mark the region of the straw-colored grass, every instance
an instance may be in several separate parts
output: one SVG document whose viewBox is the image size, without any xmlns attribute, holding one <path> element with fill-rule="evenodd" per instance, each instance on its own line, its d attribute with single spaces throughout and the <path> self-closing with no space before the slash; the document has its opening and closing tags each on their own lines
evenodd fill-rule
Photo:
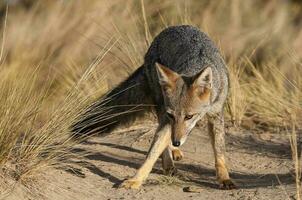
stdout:
<svg viewBox="0 0 302 200">
<path fill-rule="evenodd" d="M 33 176 L 46 167 L 61 164 L 71 155 L 70 150 L 77 141 L 71 139 L 68 128 L 74 120 L 89 103 L 100 96 L 115 85 L 143 63 L 143 56 L 154 36 L 168 25 L 191 24 L 198 26 L 212 37 L 222 51 L 229 68 L 231 84 L 226 119 L 238 127 L 246 121 L 259 129 L 269 128 L 280 131 L 288 131 L 295 134 L 291 136 L 291 141 L 297 175 L 297 190 L 299 194 L 300 176 L 299 154 L 295 137 L 301 129 L 302 75 L 302 26 L 301 15 L 302 5 L 296 2 L 288 2 L 279 0 L 263 1 L 258 0 L 232 1 L 207 0 L 175 1 L 144 0 L 140 1 L 105 1 L 100 0 L 82 1 L 36 1 L 26 0 L 7 7 L 1 1 L 0 10 L 1 17 L 0 86 L 0 160 L 2 177 L 9 176 L 21 181 Z"/>
</svg>

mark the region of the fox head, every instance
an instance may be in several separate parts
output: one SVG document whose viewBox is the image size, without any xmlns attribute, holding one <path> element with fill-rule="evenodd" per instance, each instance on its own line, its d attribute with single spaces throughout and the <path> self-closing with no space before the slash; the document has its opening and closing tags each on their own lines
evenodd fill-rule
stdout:
<svg viewBox="0 0 302 200">
<path fill-rule="evenodd" d="M 185 77 L 158 63 L 156 63 L 156 68 L 159 81 L 161 87 L 165 105 L 166 115 L 170 122 L 172 127 L 172 142 L 173 146 L 178 146 L 182 145 L 185 141 L 187 137 L 196 124 L 196 122 L 202 118 L 208 111 L 210 107 L 211 99 L 210 99 L 212 87 L 212 70 L 209 66 L 193 77 Z"/>
</svg>

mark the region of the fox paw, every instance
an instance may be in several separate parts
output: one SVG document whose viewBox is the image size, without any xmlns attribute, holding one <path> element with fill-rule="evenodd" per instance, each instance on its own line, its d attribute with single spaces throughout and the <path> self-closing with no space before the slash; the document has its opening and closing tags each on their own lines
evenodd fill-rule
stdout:
<svg viewBox="0 0 302 200">
<path fill-rule="evenodd" d="M 225 180 L 221 181 L 220 185 L 219 186 L 220 189 L 227 190 L 235 189 L 237 188 L 233 181 L 230 179 Z"/>
<path fill-rule="evenodd" d="M 124 180 L 119 187 L 121 188 L 130 189 L 139 189 L 141 187 L 142 183 L 142 181 L 140 181 L 133 179 L 126 179 L 128 180 Z"/>
<path fill-rule="evenodd" d="M 172 149 L 172 156 L 174 161 L 178 161 L 182 160 L 184 156 L 182 152 L 180 152 L 182 151 L 178 149 L 174 149 L 173 151 Z"/>
<path fill-rule="evenodd" d="M 164 169 L 164 174 L 168 176 L 172 176 L 176 175 L 177 171 L 178 170 L 174 167 L 171 167 L 167 169 Z"/>
</svg>

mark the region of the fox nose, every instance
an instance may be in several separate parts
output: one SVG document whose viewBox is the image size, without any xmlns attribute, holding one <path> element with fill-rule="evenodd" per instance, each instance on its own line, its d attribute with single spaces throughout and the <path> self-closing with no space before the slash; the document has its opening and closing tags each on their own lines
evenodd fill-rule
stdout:
<svg viewBox="0 0 302 200">
<path fill-rule="evenodd" d="M 173 146 L 177 147 L 180 146 L 180 141 L 174 141 L 172 142 Z"/>
</svg>

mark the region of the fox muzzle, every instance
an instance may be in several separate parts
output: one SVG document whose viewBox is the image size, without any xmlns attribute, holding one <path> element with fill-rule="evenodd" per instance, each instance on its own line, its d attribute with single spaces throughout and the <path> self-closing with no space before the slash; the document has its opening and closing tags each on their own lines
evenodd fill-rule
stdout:
<svg viewBox="0 0 302 200">
<path fill-rule="evenodd" d="M 179 147 L 181 143 L 179 142 L 181 141 L 172 141 L 172 145 L 176 147 Z"/>
</svg>

